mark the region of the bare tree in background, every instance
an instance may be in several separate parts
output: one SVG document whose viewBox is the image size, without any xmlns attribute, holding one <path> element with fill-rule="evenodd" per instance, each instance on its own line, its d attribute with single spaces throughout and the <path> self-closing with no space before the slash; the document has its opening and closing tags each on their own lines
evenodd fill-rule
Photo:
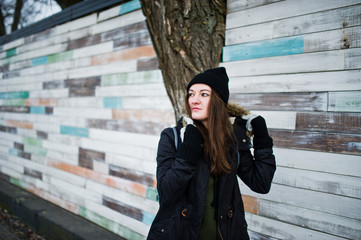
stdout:
<svg viewBox="0 0 361 240">
<path fill-rule="evenodd" d="M 176 120 L 183 114 L 184 96 L 186 85 L 193 76 L 209 68 L 217 67 L 221 60 L 222 49 L 224 45 L 225 24 L 226 10 L 226 0 L 174 0 L 170 1 L 162 0 L 140 0 L 143 12 L 146 17 L 146 21 L 160 65 L 162 72 L 166 89 L 172 103 L 174 109 Z"/>
<path fill-rule="evenodd" d="M 35 17 L 42 12 L 37 6 L 44 5 L 49 5 L 51 10 L 51 5 L 54 4 L 59 5 L 63 9 L 73 5 L 84 0 L 15 0 L 0 0 L 0 36 L 6 35 L 34 22 Z"/>
</svg>

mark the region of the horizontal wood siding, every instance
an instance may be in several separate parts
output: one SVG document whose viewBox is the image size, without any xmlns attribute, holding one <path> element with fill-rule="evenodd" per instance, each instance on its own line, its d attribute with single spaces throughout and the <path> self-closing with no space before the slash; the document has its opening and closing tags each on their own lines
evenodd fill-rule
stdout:
<svg viewBox="0 0 361 240">
<path fill-rule="evenodd" d="M 230 77 L 230 100 L 266 118 L 270 134 L 274 141 L 277 168 L 270 193 L 265 195 L 256 194 L 241 182 L 241 190 L 247 197 L 255 199 L 257 208 L 246 208 L 249 232 L 252 239 L 360 239 L 361 229 L 361 221 L 359 216 L 361 195 L 361 119 L 360 109 L 361 72 L 360 59 L 361 40 L 360 1 L 294 1 L 290 0 L 278 1 L 263 1 L 229 0 L 223 61 L 221 65 L 225 66 Z"/>
<path fill-rule="evenodd" d="M 174 113 L 164 85 L 162 75 L 141 8 L 139 0 L 132 0 L 61 24 L 41 32 L 0 45 L 0 179 L 10 182 L 42 198 L 98 224 L 126 239 L 145 239 L 158 209 L 156 182 L 156 154 L 160 131 L 175 124 Z M 337 0 L 227 0 L 226 32 L 221 65 L 225 67 L 229 76 L 230 100 L 265 118 L 273 140 L 277 166 L 271 190 L 266 196 L 253 192 L 239 180 L 251 239 L 360 239 L 361 173 L 361 40 L 360 0 L 341 1 Z"/>
</svg>

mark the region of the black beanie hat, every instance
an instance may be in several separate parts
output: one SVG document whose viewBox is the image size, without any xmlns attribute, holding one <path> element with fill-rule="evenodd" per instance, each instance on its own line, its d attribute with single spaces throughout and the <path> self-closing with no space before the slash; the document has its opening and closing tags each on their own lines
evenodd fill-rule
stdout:
<svg viewBox="0 0 361 240">
<path fill-rule="evenodd" d="M 229 99 L 229 90 L 228 85 L 229 79 L 227 75 L 226 70 L 224 67 L 219 67 L 217 68 L 209 69 L 204 72 L 197 75 L 190 81 L 187 87 L 187 93 L 193 84 L 200 83 L 206 84 L 219 93 L 220 96 L 224 103 L 227 104 Z"/>
</svg>

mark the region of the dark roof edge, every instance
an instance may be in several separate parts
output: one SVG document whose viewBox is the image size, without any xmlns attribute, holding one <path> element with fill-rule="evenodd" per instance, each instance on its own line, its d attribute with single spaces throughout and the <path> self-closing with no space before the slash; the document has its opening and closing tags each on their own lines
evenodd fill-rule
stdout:
<svg viewBox="0 0 361 240">
<path fill-rule="evenodd" d="M 105 1 L 93 0 L 87 0 L 76 4 L 63 10 L 62 11 L 30 25 L 22 28 L 10 34 L 0 37 L 0 45 L 16 40 L 23 37 L 26 37 L 32 34 L 38 33 L 40 32 L 61 24 L 81 17 L 97 11 L 102 10 L 127 1 L 128 0 L 109 0 Z"/>
</svg>

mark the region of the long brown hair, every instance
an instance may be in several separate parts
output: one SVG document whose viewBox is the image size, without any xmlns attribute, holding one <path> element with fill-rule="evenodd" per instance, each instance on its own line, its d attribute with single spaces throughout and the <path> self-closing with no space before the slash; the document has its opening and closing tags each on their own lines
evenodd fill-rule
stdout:
<svg viewBox="0 0 361 240">
<path fill-rule="evenodd" d="M 205 145 L 205 149 L 204 149 L 206 156 L 210 161 L 211 173 L 212 176 L 217 176 L 230 171 L 231 167 L 228 161 L 230 145 L 232 141 L 232 127 L 230 122 L 226 104 L 222 100 L 217 92 L 212 89 L 210 102 L 208 112 L 208 130 L 200 121 L 194 120 L 197 127 L 200 131 L 204 139 Z M 185 99 L 185 104 L 187 113 L 191 118 L 191 110 L 188 101 L 189 95 L 187 92 Z"/>
</svg>

